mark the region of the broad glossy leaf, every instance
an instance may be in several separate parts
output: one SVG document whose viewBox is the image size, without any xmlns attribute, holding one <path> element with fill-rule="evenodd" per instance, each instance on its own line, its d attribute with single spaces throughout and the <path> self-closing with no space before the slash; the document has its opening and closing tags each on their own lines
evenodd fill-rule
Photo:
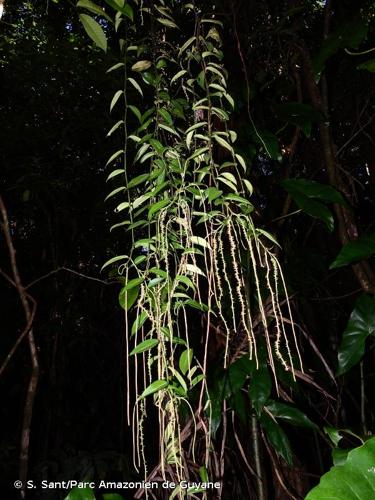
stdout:
<svg viewBox="0 0 375 500">
<path fill-rule="evenodd" d="M 228 372 L 227 385 L 228 383 L 228 390 L 226 391 L 226 395 L 234 395 L 240 391 L 244 385 L 246 380 L 248 376 L 252 374 L 254 370 L 254 362 L 247 357 L 249 356 L 244 356 L 230 365 Z"/>
<path fill-rule="evenodd" d="M 141 284 L 144 280 L 144 278 L 142 277 L 140 278 L 135 278 L 128 281 L 127 282 L 125 288 L 124 286 L 124 290 L 130 290 L 135 287 L 136 287 Z"/>
<path fill-rule="evenodd" d="M 119 296 L 119 301 L 120 305 L 124 310 L 128 311 L 136 301 L 139 293 L 139 286 L 136 286 L 131 289 L 127 291 L 125 287 L 120 291 Z"/>
<path fill-rule="evenodd" d="M 103 16 L 105 19 L 111 23 L 113 23 L 113 21 L 109 15 L 100 7 L 90 0 L 79 0 L 76 5 L 78 7 L 84 8 L 97 15 Z"/>
<path fill-rule="evenodd" d="M 363 356 L 365 349 L 365 343 L 368 336 L 375 334 L 375 296 L 363 294 L 357 300 L 355 306 L 345 330 L 343 336 L 339 349 L 338 358 L 338 366 L 337 375 L 342 375 L 359 362 Z"/>
<path fill-rule="evenodd" d="M 361 237 L 344 245 L 340 252 L 332 264 L 331 263 L 330 269 L 341 267 L 358 261 L 367 259 L 375 254 L 375 233 L 374 233 Z"/>
<path fill-rule="evenodd" d="M 278 423 L 273 420 L 270 416 L 265 413 L 262 413 L 260 420 L 261 425 L 265 432 L 268 440 L 279 456 L 281 456 L 286 461 L 288 465 L 292 465 L 293 460 L 293 456 L 290 445 L 288 437 Z"/>
<path fill-rule="evenodd" d="M 193 358 L 193 350 L 191 349 L 185 349 L 187 350 L 183 351 L 180 357 L 179 362 L 179 368 L 182 374 L 185 375 L 188 371 L 190 368 L 191 363 Z"/>
<path fill-rule="evenodd" d="M 84 14 L 80 14 L 79 17 L 85 30 L 89 37 L 93 40 L 95 44 L 105 52 L 107 51 L 107 41 L 106 36 L 102 28 L 97 21 L 94 20 L 91 16 Z"/>
<path fill-rule="evenodd" d="M 347 206 L 347 204 L 344 199 L 340 192 L 339 192 L 331 186 L 326 184 L 322 184 L 311 180 L 299 178 L 300 179 L 289 179 L 282 181 L 281 185 L 293 196 L 293 192 L 297 192 L 301 193 L 307 197 L 321 200 L 326 202 L 337 203 L 342 205 Z"/>
<path fill-rule="evenodd" d="M 123 0 L 105 0 L 105 2 L 115 10 L 118 12 L 120 12 L 133 21 L 134 15 L 132 7 Z"/>
<path fill-rule="evenodd" d="M 308 181 L 304 179 L 289 179 L 282 182 L 281 184 L 289 193 L 300 209 L 309 215 L 317 218 L 323 221 L 331 232 L 334 227 L 334 220 L 331 211 L 324 205 L 315 199 L 321 199 L 325 201 L 331 201 L 340 199 L 344 201 L 339 193 L 329 186 L 320 184 L 313 181 Z"/>
<path fill-rule="evenodd" d="M 301 411 L 297 408 L 287 404 L 275 401 L 267 402 L 266 408 L 275 418 L 283 420 L 293 425 L 315 429 L 316 425 Z"/>
<path fill-rule="evenodd" d="M 165 198 L 152 205 L 151 206 L 148 211 L 148 219 L 150 220 L 154 214 L 158 213 L 161 209 L 167 206 L 170 202 L 169 198 Z"/>
<path fill-rule="evenodd" d="M 308 493 L 305 500 L 369 500 L 375 498 L 375 475 L 374 471 L 375 457 L 375 438 L 373 437 L 360 447 L 356 448 L 349 452 L 346 461 L 340 465 L 333 466 L 330 471 L 323 475 L 318 485 Z"/>
<path fill-rule="evenodd" d="M 140 397 L 144 398 L 149 395 L 153 394 L 168 387 L 169 384 L 167 380 L 156 380 L 147 387 L 143 392 Z"/>
<path fill-rule="evenodd" d="M 334 427 L 330 427 L 326 426 L 328 427 L 324 427 L 324 431 L 328 436 L 334 445 L 336 447 L 337 447 L 339 443 L 343 436 L 342 436 L 340 432 L 341 432 L 340 429 L 332 428 Z"/>
<path fill-rule="evenodd" d="M 334 466 L 338 465 L 342 465 L 346 462 L 348 454 L 350 450 L 351 449 L 346 449 L 334 448 L 332 451 L 332 458 Z"/>
<path fill-rule="evenodd" d="M 148 315 L 146 311 L 142 311 L 139 315 L 137 315 L 136 319 L 133 324 L 131 330 L 131 335 L 134 335 L 143 325 L 148 317 Z"/>
<path fill-rule="evenodd" d="M 68 495 L 64 500 L 95 500 L 95 495 L 92 489 L 88 488 L 79 488 L 77 487 L 72 489 Z"/>
<path fill-rule="evenodd" d="M 114 263 L 123 260 L 128 259 L 130 258 L 126 255 L 119 255 L 121 256 L 116 256 L 112 258 L 105 262 L 106 263 L 102 266 L 101 271 L 110 265 Z"/>
<path fill-rule="evenodd" d="M 210 187 L 205 190 L 205 194 L 208 196 L 208 200 L 211 202 L 223 194 L 223 191 L 220 190 L 214 187 Z"/>
<path fill-rule="evenodd" d="M 296 102 L 290 102 L 288 103 L 284 103 L 276 106 L 275 110 L 280 119 L 287 121 L 300 127 L 303 131 L 308 138 L 311 132 L 311 127 L 312 123 L 317 122 L 324 120 L 324 116 L 315 108 L 309 105 Z"/>
<path fill-rule="evenodd" d="M 272 381 L 267 367 L 265 364 L 261 364 L 258 369 L 254 370 L 249 386 L 249 395 L 253 405 L 257 413 L 260 414 L 264 405 L 267 401 L 270 396 L 272 388 Z"/>
<path fill-rule="evenodd" d="M 364 70 L 366 70 L 372 73 L 374 73 L 375 71 L 375 58 L 368 60 L 357 66 L 357 69 Z"/>
<path fill-rule="evenodd" d="M 159 343 L 158 339 L 146 339 L 135 347 L 130 353 L 130 355 L 133 355 L 145 352 L 150 350 L 159 344 Z"/>
<path fill-rule="evenodd" d="M 358 17 L 347 22 L 338 23 L 338 28 L 330 34 L 328 38 L 324 42 L 321 48 L 313 59 L 313 69 L 318 79 L 325 66 L 326 61 L 340 49 L 345 48 L 357 48 L 362 41 L 366 38 L 368 30 L 368 24 L 367 20 L 360 17 Z"/>
</svg>

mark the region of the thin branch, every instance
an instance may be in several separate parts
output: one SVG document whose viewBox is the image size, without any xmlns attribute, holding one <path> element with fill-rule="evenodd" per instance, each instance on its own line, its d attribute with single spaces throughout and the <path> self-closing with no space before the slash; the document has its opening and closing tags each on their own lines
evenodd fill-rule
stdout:
<svg viewBox="0 0 375 500">
<path fill-rule="evenodd" d="M 21 497 L 25 498 L 25 490 L 28 471 L 29 446 L 30 440 L 30 430 L 33 412 L 33 408 L 39 377 L 39 367 L 38 356 L 32 326 L 33 313 L 29 303 L 30 297 L 23 286 L 18 269 L 16 257 L 16 251 L 13 244 L 10 228 L 8 214 L 3 200 L 0 194 L 0 210 L 2 218 L 2 228 L 8 250 L 15 288 L 16 288 L 23 307 L 25 316 L 27 323 L 26 329 L 28 333 L 29 346 L 32 368 L 25 402 L 22 426 L 21 435 L 19 477 L 22 485 L 21 493 Z"/>
<path fill-rule="evenodd" d="M 118 281 L 110 281 L 102 280 L 98 278 L 87 275 L 84 274 L 72 269 L 63 266 L 53 270 L 52 270 L 46 274 L 36 279 L 30 283 L 26 286 L 25 285 L 25 290 L 26 290 L 33 286 L 37 283 L 61 271 L 65 271 L 85 279 L 101 283 L 102 284 L 107 285 L 118 284 Z"/>
<path fill-rule="evenodd" d="M 367 126 L 371 124 L 375 117 L 375 115 L 373 115 L 364 125 L 360 125 L 360 128 L 338 149 L 335 155 L 336 157 L 339 156 L 342 151 L 356 138 L 359 134 L 363 132 L 363 131 Z"/>
<path fill-rule="evenodd" d="M 9 352 L 7 356 L 4 361 L 0 367 L 0 379 L 11 359 L 15 353 L 18 347 L 30 331 L 32 327 L 35 316 L 36 310 L 36 302 L 32 299 L 33 305 L 32 312 L 30 317 L 26 326 L 22 332 Z"/>
</svg>

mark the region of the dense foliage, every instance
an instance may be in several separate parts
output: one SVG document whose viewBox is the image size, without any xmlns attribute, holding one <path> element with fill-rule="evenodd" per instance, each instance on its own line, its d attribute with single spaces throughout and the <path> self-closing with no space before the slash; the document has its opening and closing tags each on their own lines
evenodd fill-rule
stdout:
<svg viewBox="0 0 375 500">
<path fill-rule="evenodd" d="M 51 3 L 16 2 L 5 6 L 0 39 L 2 139 L 0 151 L 3 236 L 1 254 L 3 334 L 0 339 L 1 411 L 0 472 L 8 498 L 14 497 L 13 478 L 40 480 L 86 479 L 127 481 L 148 478 L 222 482 L 221 498 L 303 498 L 333 463 L 350 471 L 362 448 L 347 454 L 373 434 L 374 421 L 372 390 L 375 322 L 374 235 L 373 90 L 372 3 L 277 1 L 160 2 L 108 0 L 96 3 L 80 0 L 77 5 L 55 1 Z M 25 498 L 65 498 L 67 490 L 28 490 Z M 18 287 L 11 245 L 16 249 L 16 266 L 22 282 Z M 25 445 L 28 418 L 31 422 L 30 446 Z M 26 300 L 25 319 L 34 327 L 27 329 L 20 309 Z M 23 338 L 13 355 L 12 349 L 20 334 Z M 315 489 L 308 498 L 321 498 Z M 189 492 L 202 498 L 199 488 Z"/>
</svg>

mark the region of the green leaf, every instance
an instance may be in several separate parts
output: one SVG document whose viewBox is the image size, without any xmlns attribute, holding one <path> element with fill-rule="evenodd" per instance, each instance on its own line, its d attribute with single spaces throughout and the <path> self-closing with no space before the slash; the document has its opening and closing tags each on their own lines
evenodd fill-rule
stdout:
<svg viewBox="0 0 375 500">
<path fill-rule="evenodd" d="M 367 259 L 375 254 L 375 232 L 361 237 L 356 240 L 350 242 L 343 246 L 340 252 L 334 261 L 330 266 L 330 269 L 338 268 L 358 261 Z"/>
<path fill-rule="evenodd" d="M 127 187 L 129 188 L 129 189 L 134 187 L 145 182 L 149 179 L 150 175 L 151 174 L 142 174 L 130 180 Z"/>
<path fill-rule="evenodd" d="M 194 274 L 199 274 L 197 275 L 205 276 L 204 272 L 197 266 L 189 263 L 190 264 L 186 264 L 186 270 Z"/>
<path fill-rule="evenodd" d="M 355 306 L 345 330 L 343 336 L 339 349 L 338 356 L 338 366 L 337 375 L 342 375 L 359 362 L 363 356 L 365 349 L 365 343 L 368 336 L 375 334 L 375 296 L 363 294 L 357 299 Z"/>
<path fill-rule="evenodd" d="M 227 395 L 234 395 L 240 391 L 244 385 L 247 378 L 253 372 L 254 366 L 251 360 L 245 355 L 230 365 L 228 372 L 227 385 L 228 383 L 228 391 Z"/>
<path fill-rule="evenodd" d="M 293 197 L 293 193 L 298 192 L 309 198 L 317 199 L 325 202 L 336 203 L 347 207 L 347 204 L 340 192 L 339 192 L 331 186 L 326 184 L 322 184 L 311 180 L 299 178 L 300 179 L 288 179 L 281 182 L 281 184 Z"/>
<path fill-rule="evenodd" d="M 124 290 L 130 290 L 135 287 L 141 284 L 144 280 L 144 278 L 142 277 L 140 278 L 135 278 L 128 281 L 127 282 L 124 288 Z"/>
<path fill-rule="evenodd" d="M 109 73 L 116 70 L 122 68 L 120 67 L 124 67 L 124 63 L 122 62 L 118 62 L 120 63 L 117 63 L 110 67 L 106 72 L 107 73 Z"/>
<path fill-rule="evenodd" d="M 110 130 L 107 134 L 107 137 L 111 136 L 124 122 L 123 120 L 119 120 Z"/>
<path fill-rule="evenodd" d="M 262 145 L 266 153 L 270 158 L 274 160 L 281 161 L 282 157 L 280 151 L 278 141 L 276 136 L 270 132 L 265 130 L 256 130 L 254 134 L 253 133 L 254 140 L 258 143 Z"/>
<path fill-rule="evenodd" d="M 140 397 L 140 398 L 144 398 L 149 395 L 153 394 L 168 387 L 169 384 L 167 380 L 156 380 L 147 387 L 143 392 Z"/>
<path fill-rule="evenodd" d="M 127 79 L 140 94 L 143 98 L 143 93 L 142 89 L 138 83 L 134 78 L 130 77 L 127 78 Z"/>
<path fill-rule="evenodd" d="M 148 317 L 148 315 L 146 311 L 142 311 L 139 315 L 137 315 L 136 319 L 133 324 L 131 330 L 131 335 L 134 335 L 143 325 Z"/>
<path fill-rule="evenodd" d="M 123 91 L 122 90 L 118 90 L 114 95 L 111 101 L 110 108 L 110 110 L 111 112 L 118 101 L 121 96 L 123 95 Z"/>
<path fill-rule="evenodd" d="M 68 495 L 69 496 L 66 496 L 64 500 L 95 500 L 95 495 L 92 489 L 88 488 L 79 488 L 77 487 L 72 489 Z"/>
<path fill-rule="evenodd" d="M 109 15 L 100 7 L 90 0 L 79 0 L 76 6 L 79 7 L 84 8 L 97 15 L 103 16 L 106 19 L 111 23 L 113 24 L 113 21 Z"/>
<path fill-rule="evenodd" d="M 180 78 L 187 73 L 187 70 L 183 69 L 184 70 L 181 70 L 173 76 L 170 82 L 171 83 L 175 82 L 176 80 Z"/>
<path fill-rule="evenodd" d="M 332 451 L 332 458 L 334 466 L 338 465 L 342 465 L 346 462 L 350 449 L 346 449 L 334 448 Z"/>
<path fill-rule="evenodd" d="M 141 353 L 150 350 L 159 344 L 159 340 L 157 339 L 146 339 L 135 347 L 130 353 L 130 355 L 133 355 Z"/>
<path fill-rule="evenodd" d="M 374 73 L 375 71 L 375 58 L 368 60 L 357 66 L 357 69 L 364 70 L 366 70 L 372 73 Z"/>
<path fill-rule="evenodd" d="M 105 262 L 106 263 L 102 266 L 101 271 L 110 265 L 121 260 L 128 259 L 130 258 L 126 255 L 119 255 L 121 256 L 116 256 L 112 258 Z"/>
<path fill-rule="evenodd" d="M 158 212 L 163 208 L 169 204 L 170 202 L 169 198 L 165 198 L 152 205 L 151 206 L 148 211 L 148 219 L 150 220 L 154 214 Z"/>
<path fill-rule="evenodd" d="M 182 374 L 185 375 L 188 371 L 190 368 L 191 363 L 193 358 L 193 350 L 191 349 L 185 349 L 187 350 L 183 351 L 180 357 L 179 362 L 179 368 Z"/>
<path fill-rule="evenodd" d="M 339 27 L 333 32 L 329 36 L 324 42 L 321 48 L 313 59 L 313 69 L 316 76 L 319 77 L 325 66 L 326 61 L 338 51 L 343 48 L 358 48 L 359 44 L 366 38 L 368 30 L 368 24 L 366 20 L 359 17 L 356 18 L 347 22 L 339 23 Z"/>
<path fill-rule="evenodd" d="M 211 202 L 223 194 L 223 191 L 220 190 L 214 187 L 210 187 L 205 190 L 205 194 L 208 196 L 208 200 Z"/>
<path fill-rule="evenodd" d="M 296 102 L 290 102 L 278 105 L 275 109 L 277 115 L 281 119 L 298 126 L 303 130 L 304 134 L 308 137 L 310 136 L 312 123 L 317 123 L 323 121 L 324 117 L 320 111 L 313 107 L 309 105 Z"/>
<path fill-rule="evenodd" d="M 302 412 L 297 408 L 294 407 L 287 404 L 274 401 L 270 401 L 266 406 L 267 410 L 276 418 L 283 420 L 296 426 L 305 427 L 315 429 L 317 426 Z"/>
<path fill-rule="evenodd" d="M 340 433 L 341 431 L 342 430 L 331 427 L 324 427 L 324 431 L 328 436 L 334 445 L 336 448 L 343 436 Z"/>
<path fill-rule="evenodd" d="M 338 204 L 346 205 L 345 201 L 340 193 L 330 186 L 311 181 L 304 179 L 289 179 L 281 182 L 281 185 L 287 190 L 300 209 L 311 216 L 322 220 L 330 231 L 332 231 L 334 227 L 334 220 L 331 211 L 324 205 L 315 199 L 323 200 L 325 202 L 340 203 Z"/>
<path fill-rule="evenodd" d="M 195 286 L 191 279 L 186 276 L 178 275 L 177 274 L 176 279 L 175 277 L 176 281 L 184 283 L 189 288 L 190 288 L 195 291 Z"/>
<path fill-rule="evenodd" d="M 104 32 L 102 28 L 97 21 L 94 20 L 91 16 L 84 14 L 80 14 L 79 17 L 82 24 L 86 32 L 96 45 L 100 48 L 105 52 L 107 51 L 107 40 Z"/>
<path fill-rule="evenodd" d="M 178 28 L 178 27 L 172 20 L 164 18 L 157 18 L 158 22 L 170 28 Z"/>
<path fill-rule="evenodd" d="M 120 305 L 124 310 L 128 311 L 133 305 L 136 301 L 139 293 L 139 286 L 135 286 L 129 290 L 126 290 L 125 287 L 121 289 L 119 296 L 119 301 Z"/>
<path fill-rule="evenodd" d="M 268 440 L 279 456 L 280 456 L 291 466 L 293 462 L 293 456 L 288 438 L 283 430 L 276 421 L 273 420 L 270 416 L 265 413 L 262 413 L 260 420 L 261 425 L 265 432 Z"/>
<path fill-rule="evenodd" d="M 213 137 L 218 143 L 219 144 L 223 147 L 228 150 L 232 153 L 233 153 L 233 149 L 231 145 L 224 139 L 221 136 L 217 135 L 214 134 Z"/>
<path fill-rule="evenodd" d="M 115 10 L 123 14 L 131 20 L 133 21 L 134 17 L 134 15 L 132 7 L 126 3 L 125 2 L 124 0 L 105 0 L 105 2 Z"/>
<path fill-rule="evenodd" d="M 204 238 L 197 236 L 192 236 L 191 238 L 191 242 L 195 245 L 202 246 L 202 247 L 210 249 L 210 245 L 209 244 Z"/>
<path fill-rule="evenodd" d="M 261 412 L 263 407 L 267 401 L 270 396 L 272 388 L 272 381 L 267 367 L 264 363 L 264 365 L 260 365 L 258 369 L 253 371 L 253 375 L 250 381 L 249 388 L 249 396 L 256 411 L 259 415 Z"/>
<path fill-rule="evenodd" d="M 165 122 L 171 126 L 173 126 L 173 120 L 170 114 L 166 109 L 162 108 L 161 107 L 158 111 L 159 115 L 163 118 Z"/>
<path fill-rule="evenodd" d="M 308 493 L 305 500 L 369 500 L 375 498 L 375 476 L 374 472 L 375 456 L 375 437 L 368 440 L 365 444 L 349 452 L 346 461 L 340 465 L 336 465 L 328 472 L 322 476 L 319 484 Z"/>
<path fill-rule="evenodd" d="M 106 166 L 107 166 L 116 159 L 122 154 L 125 152 L 123 150 L 119 150 L 115 152 L 109 159 L 106 164 Z"/>
<path fill-rule="evenodd" d="M 151 61 L 147 60 L 140 60 L 132 66 L 132 70 L 138 72 L 142 72 L 150 68 L 152 64 Z"/>
</svg>

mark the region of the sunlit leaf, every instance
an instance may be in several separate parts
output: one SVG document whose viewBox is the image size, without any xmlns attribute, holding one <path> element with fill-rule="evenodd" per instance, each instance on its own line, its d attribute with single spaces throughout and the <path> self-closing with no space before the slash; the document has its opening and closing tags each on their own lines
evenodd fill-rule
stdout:
<svg viewBox="0 0 375 500">
<path fill-rule="evenodd" d="M 140 397 L 143 398 L 167 388 L 169 384 L 167 380 L 156 380 L 147 387 L 143 392 Z"/>
<path fill-rule="evenodd" d="M 130 355 L 133 355 L 148 351 L 157 346 L 159 342 L 158 339 L 147 339 L 137 345 L 130 353 Z"/>
<path fill-rule="evenodd" d="M 106 36 L 102 28 L 98 22 L 94 20 L 91 16 L 84 14 L 80 14 L 79 17 L 84 28 L 89 37 L 93 40 L 95 44 L 105 52 L 107 51 L 107 41 Z"/>
<path fill-rule="evenodd" d="M 336 500 L 369 500 L 375 498 L 375 476 L 374 472 L 375 454 L 375 439 L 373 436 L 361 446 L 350 451 L 349 452 L 346 460 L 339 465 L 332 467 L 330 471 L 323 475 L 319 484 L 308 493 L 305 500 L 328 500 L 332 499 Z"/>
</svg>

